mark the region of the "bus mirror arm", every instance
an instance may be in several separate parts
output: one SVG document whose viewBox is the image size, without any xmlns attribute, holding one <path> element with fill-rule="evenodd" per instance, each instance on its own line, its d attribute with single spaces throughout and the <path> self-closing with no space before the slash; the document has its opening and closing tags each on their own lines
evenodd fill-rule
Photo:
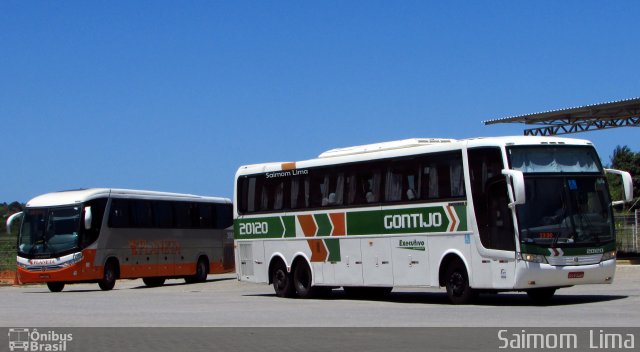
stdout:
<svg viewBox="0 0 640 352">
<path fill-rule="evenodd" d="M 516 205 L 520 205 L 525 204 L 526 200 L 525 186 L 523 172 L 516 170 L 503 169 L 501 173 L 509 178 L 511 182 L 507 182 L 507 185 L 512 202 L 508 205 L 511 209 Z"/>
<path fill-rule="evenodd" d="M 628 172 L 614 169 L 605 169 L 606 174 L 613 174 L 620 175 L 622 179 L 622 183 L 624 192 L 624 199 L 621 201 L 616 201 L 612 202 L 612 205 L 622 204 L 633 201 L 633 183 L 631 175 Z"/>
<path fill-rule="evenodd" d="M 11 232 L 11 227 L 12 223 L 15 219 L 20 218 L 23 216 L 23 212 L 19 212 L 12 215 L 8 218 L 6 222 L 6 226 L 7 234 L 10 234 Z"/>
<path fill-rule="evenodd" d="M 92 207 L 88 206 L 84 208 L 85 213 L 84 216 L 84 226 L 86 230 L 90 230 L 91 229 L 92 219 L 92 213 L 91 208 Z"/>
</svg>

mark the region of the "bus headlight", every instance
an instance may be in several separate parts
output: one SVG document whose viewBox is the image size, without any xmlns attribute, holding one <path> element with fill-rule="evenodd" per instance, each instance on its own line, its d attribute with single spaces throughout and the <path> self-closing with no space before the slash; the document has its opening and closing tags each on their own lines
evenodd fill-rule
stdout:
<svg viewBox="0 0 640 352">
<path fill-rule="evenodd" d="M 66 262 L 61 264 L 63 267 L 67 267 L 75 264 L 79 262 L 83 259 L 83 255 L 82 252 L 79 252 L 74 254 L 72 259 Z"/>
<path fill-rule="evenodd" d="M 521 259 L 528 262 L 539 263 L 547 263 L 546 259 L 544 255 L 537 254 L 521 253 Z"/>
<path fill-rule="evenodd" d="M 601 261 L 607 261 L 605 260 L 615 259 L 616 257 L 616 250 L 614 250 L 612 251 L 604 252 L 602 256 Z"/>
</svg>

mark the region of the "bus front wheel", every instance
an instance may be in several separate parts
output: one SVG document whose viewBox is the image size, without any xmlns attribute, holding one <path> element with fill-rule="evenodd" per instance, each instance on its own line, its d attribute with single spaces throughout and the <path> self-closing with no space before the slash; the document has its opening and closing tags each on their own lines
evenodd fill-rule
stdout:
<svg viewBox="0 0 640 352">
<path fill-rule="evenodd" d="M 476 293 L 470 286 L 467 272 L 464 266 L 460 263 L 454 263 L 447 271 L 445 284 L 449 300 L 453 304 L 467 304 L 472 302 L 476 297 Z"/>
<path fill-rule="evenodd" d="M 64 289 L 65 283 L 61 282 L 48 282 L 47 285 L 50 291 L 53 292 L 60 292 Z"/>
<path fill-rule="evenodd" d="M 163 285 L 165 281 L 165 278 L 161 277 L 147 277 L 142 279 L 144 283 L 147 287 L 158 287 Z"/>
<path fill-rule="evenodd" d="M 532 300 L 537 304 L 545 304 L 549 302 L 555 294 L 556 288 L 545 288 L 531 289 L 526 291 L 528 297 Z"/>
</svg>

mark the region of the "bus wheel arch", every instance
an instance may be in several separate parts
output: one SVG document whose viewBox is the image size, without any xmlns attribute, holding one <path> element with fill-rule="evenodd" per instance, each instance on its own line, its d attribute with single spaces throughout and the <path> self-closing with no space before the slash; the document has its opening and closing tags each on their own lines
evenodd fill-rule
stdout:
<svg viewBox="0 0 640 352">
<path fill-rule="evenodd" d="M 293 283 L 292 273 L 288 272 L 285 260 L 280 255 L 275 255 L 270 262 L 268 272 L 268 280 L 269 284 L 273 284 L 274 290 L 277 296 L 286 298 L 295 297 L 296 292 Z"/>
<path fill-rule="evenodd" d="M 467 304 L 472 302 L 477 296 L 477 291 L 470 286 L 470 277 L 468 267 L 460 255 L 456 253 L 447 253 L 441 261 L 439 269 L 439 285 L 446 287 L 449 300 L 453 304 Z"/>
<path fill-rule="evenodd" d="M 98 283 L 100 288 L 104 291 L 108 291 L 112 289 L 115 285 L 116 280 L 120 278 L 120 268 L 118 259 L 115 257 L 109 257 L 106 261 L 103 268 L 103 277 Z"/>
</svg>

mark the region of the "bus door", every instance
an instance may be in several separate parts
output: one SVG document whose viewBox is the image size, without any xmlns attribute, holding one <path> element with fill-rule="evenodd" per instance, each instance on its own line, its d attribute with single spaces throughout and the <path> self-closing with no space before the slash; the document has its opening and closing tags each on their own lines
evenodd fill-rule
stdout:
<svg viewBox="0 0 640 352">
<path fill-rule="evenodd" d="M 515 282 L 515 233 L 512 212 L 508 205 L 510 201 L 508 195 L 506 178 L 494 182 L 489 186 L 487 210 L 488 222 L 487 230 L 488 234 L 488 246 L 492 249 L 503 252 L 491 257 L 492 287 L 497 288 L 512 288 Z"/>
<path fill-rule="evenodd" d="M 242 279 L 251 282 L 268 282 L 267 273 L 265 269 L 265 258 L 264 241 L 256 240 L 251 241 L 237 241 L 237 261 L 239 264 L 238 273 Z"/>
<path fill-rule="evenodd" d="M 509 206 L 510 201 L 507 184 L 507 177 L 502 174 L 503 165 L 501 149 L 497 146 L 469 149 L 470 175 L 475 216 L 480 238 L 479 251 L 480 258 L 475 261 L 474 273 L 476 277 L 475 285 L 492 288 L 513 288 L 515 281 L 515 267 L 516 263 L 515 246 L 516 235 L 514 226 L 513 213 Z"/>
</svg>

